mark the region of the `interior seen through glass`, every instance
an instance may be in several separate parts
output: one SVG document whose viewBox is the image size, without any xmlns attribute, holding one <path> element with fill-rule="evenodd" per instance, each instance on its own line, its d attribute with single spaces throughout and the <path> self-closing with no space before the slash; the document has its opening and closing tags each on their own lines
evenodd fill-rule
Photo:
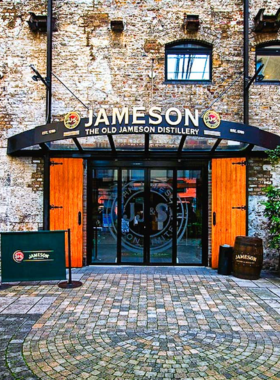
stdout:
<svg viewBox="0 0 280 380">
<path fill-rule="evenodd" d="M 257 58 L 257 66 L 256 68 L 260 67 L 261 64 L 265 64 L 258 76 L 258 81 L 280 81 L 280 55 L 271 56 L 267 55 L 258 55 Z"/>
<path fill-rule="evenodd" d="M 202 183 L 201 170 L 146 169 L 135 169 L 123 168 L 118 175 L 118 169 L 92 169 L 91 225 L 90 236 L 91 263 L 148 264 L 202 264 Z M 118 195 L 118 188 L 122 190 Z"/>
</svg>

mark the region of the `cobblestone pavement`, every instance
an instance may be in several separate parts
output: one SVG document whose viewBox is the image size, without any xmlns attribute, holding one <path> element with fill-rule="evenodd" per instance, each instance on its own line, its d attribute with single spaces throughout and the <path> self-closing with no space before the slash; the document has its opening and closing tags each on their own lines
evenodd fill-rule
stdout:
<svg viewBox="0 0 280 380">
<path fill-rule="evenodd" d="M 0 289 L 0 369 L 0 379 L 113 379 L 177 379 L 200 380 L 230 379 L 235 380 L 280 379 L 280 278 L 266 274 L 258 281 L 240 280 L 230 276 L 221 276 L 209 268 L 125 267 L 88 267 L 75 270 L 74 279 L 83 281 L 83 286 L 76 289 L 61 289 L 54 283 L 15 285 L 6 289 Z"/>
</svg>

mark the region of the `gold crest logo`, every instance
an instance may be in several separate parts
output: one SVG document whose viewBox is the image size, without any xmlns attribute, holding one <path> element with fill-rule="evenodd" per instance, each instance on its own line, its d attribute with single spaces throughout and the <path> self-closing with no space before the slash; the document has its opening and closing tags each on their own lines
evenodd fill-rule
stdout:
<svg viewBox="0 0 280 380">
<path fill-rule="evenodd" d="M 211 129 L 215 129 L 219 127 L 221 122 L 221 120 L 219 115 L 217 112 L 210 110 L 204 113 L 203 120 L 206 126 Z"/>
<path fill-rule="evenodd" d="M 64 120 L 64 124 L 67 129 L 73 129 L 77 127 L 79 125 L 80 121 L 80 117 L 78 113 L 76 112 L 70 112 L 65 116 Z"/>
</svg>

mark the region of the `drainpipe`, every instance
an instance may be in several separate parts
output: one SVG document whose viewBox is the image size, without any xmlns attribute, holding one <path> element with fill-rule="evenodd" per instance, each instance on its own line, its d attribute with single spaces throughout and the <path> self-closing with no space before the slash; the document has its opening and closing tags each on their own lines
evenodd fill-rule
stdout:
<svg viewBox="0 0 280 380">
<path fill-rule="evenodd" d="M 46 124 L 51 123 L 52 109 L 52 74 L 52 21 L 53 15 L 52 8 L 52 0 L 48 0 L 47 13 L 47 73 L 46 80 L 47 84 L 46 91 Z M 49 216 L 50 194 L 50 157 L 49 152 L 44 154 L 44 183 L 43 214 L 43 230 L 49 230 Z"/>
<path fill-rule="evenodd" d="M 48 0 L 47 21 L 47 72 L 46 81 L 48 85 L 47 89 L 46 100 L 46 117 L 47 121 L 46 122 L 47 124 L 51 122 L 52 96 L 52 42 L 52 21 L 53 17 L 52 4 L 52 0 Z"/>
<path fill-rule="evenodd" d="M 244 124 L 249 124 L 249 88 L 247 88 L 248 83 L 249 79 L 249 0 L 244 0 L 244 85 L 244 92 L 243 97 L 244 103 L 243 116 L 243 120 Z"/>
<path fill-rule="evenodd" d="M 248 85 L 249 79 L 249 0 L 244 0 L 244 73 L 243 90 L 244 88 L 243 97 L 244 104 L 243 113 L 243 120 L 244 124 L 249 124 L 249 89 Z M 248 184 L 249 180 L 248 175 L 248 167 L 246 167 L 246 206 L 247 204 L 246 211 L 246 235 L 248 235 L 249 229 L 249 211 L 248 213 L 249 205 L 249 197 Z M 249 158 L 246 158 L 247 163 Z"/>
</svg>

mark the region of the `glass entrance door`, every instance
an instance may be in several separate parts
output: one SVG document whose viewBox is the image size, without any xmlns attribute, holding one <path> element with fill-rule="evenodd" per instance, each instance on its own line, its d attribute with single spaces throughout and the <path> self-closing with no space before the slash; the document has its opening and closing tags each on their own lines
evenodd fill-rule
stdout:
<svg viewBox="0 0 280 380">
<path fill-rule="evenodd" d="M 88 245 L 90 249 L 90 263 L 95 264 L 102 263 L 160 265 L 201 265 L 205 262 L 203 254 L 203 247 L 207 246 L 207 224 L 202 221 L 206 219 L 205 200 L 207 205 L 207 188 L 203 187 L 202 169 L 176 169 L 172 168 L 164 169 L 145 168 L 141 169 L 125 168 L 110 169 L 91 169 L 91 180 L 89 216 L 90 222 Z"/>
<path fill-rule="evenodd" d="M 118 218 L 118 209 L 116 200 L 118 192 L 118 170 L 114 169 L 92 169 L 90 177 L 91 183 L 90 190 L 90 197 L 88 197 L 89 206 L 88 229 L 89 238 L 88 241 L 88 247 L 90 251 L 90 264 L 107 263 L 111 263 L 112 264 L 117 262 L 117 242 Z"/>
<path fill-rule="evenodd" d="M 147 233 L 148 232 L 150 253 L 149 258 L 150 263 L 159 263 L 172 264 L 173 258 L 173 232 L 175 231 L 174 218 L 175 213 L 174 210 L 174 193 L 173 188 L 174 174 L 174 170 L 168 170 L 164 169 L 156 170 L 149 170 L 149 198 L 147 199 L 149 202 L 149 219 L 147 222 L 149 227 Z"/>
<path fill-rule="evenodd" d="M 177 197 L 176 201 L 177 205 L 176 209 L 177 213 L 176 233 L 177 237 L 177 243 L 176 260 L 177 264 L 189 264 L 198 265 L 203 262 L 203 243 L 207 243 L 203 239 L 203 227 L 207 229 L 207 224 L 203 223 L 203 218 L 207 220 L 204 216 L 203 209 L 203 196 L 207 200 L 207 188 L 202 186 L 202 170 L 178 170 L 176 184 Z"/>
<path fill-rule="evenodd" d="M 145 170 L 121 169 L 121 232 L 120 236 L 121 242 L 121 263 L 146 263 L 146 233 L 146 224 L 145 195 L 146 191 L 145 184 Z"/>
</svg>

